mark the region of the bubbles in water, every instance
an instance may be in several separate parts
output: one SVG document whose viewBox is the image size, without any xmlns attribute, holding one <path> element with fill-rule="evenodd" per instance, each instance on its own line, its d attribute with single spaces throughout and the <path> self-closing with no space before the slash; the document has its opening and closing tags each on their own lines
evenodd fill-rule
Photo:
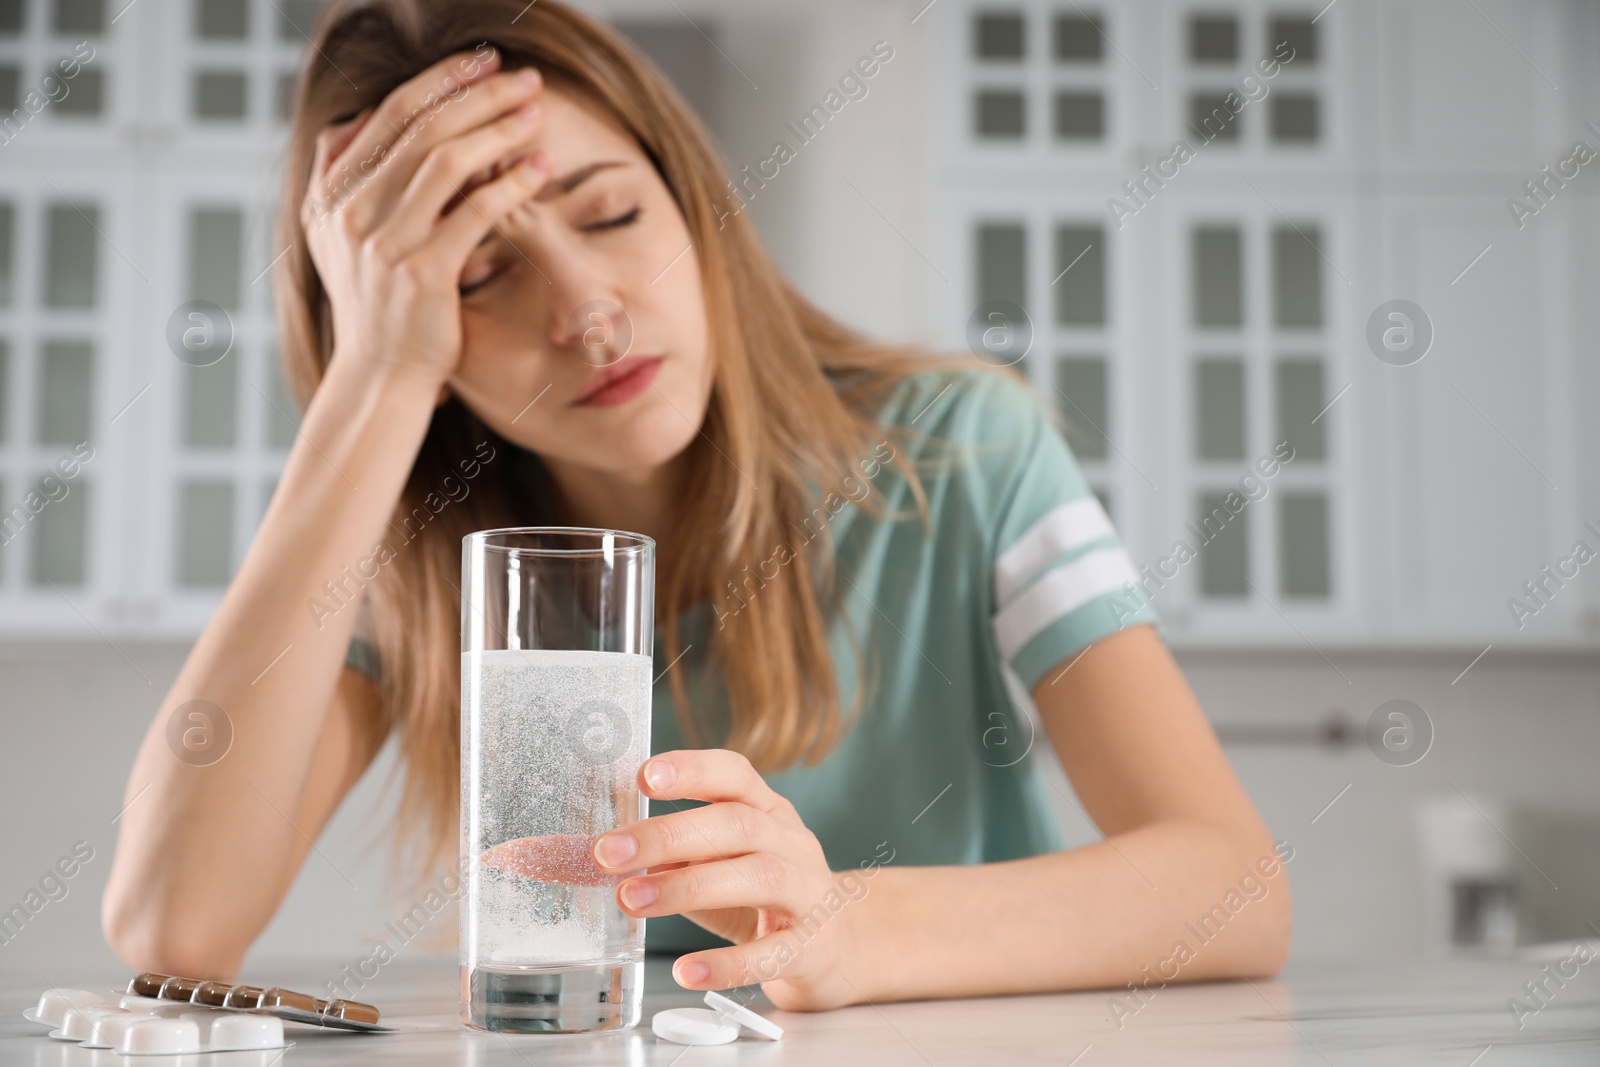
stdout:
<svg viewBox="0 0 1600 1067">
<path fill-rule="evenodd" d="M 618 653 L 533 650 L 499 650 L 462 654 L 463 741 L 468 747 L 463 786 L 464 815 L 469 818 L 469 884 L 463 916 L 463 944 L 477 963 L 507 965 L 569 963 L 624 955 L 642 950 L 643 922 L 624 915 L 614 902 L 618 877 L 601 872 L 591 859 L 594 836 L 643 816 L 635 775 L 648 753 L 652 669 L 650 657 Z"/>
</svg>

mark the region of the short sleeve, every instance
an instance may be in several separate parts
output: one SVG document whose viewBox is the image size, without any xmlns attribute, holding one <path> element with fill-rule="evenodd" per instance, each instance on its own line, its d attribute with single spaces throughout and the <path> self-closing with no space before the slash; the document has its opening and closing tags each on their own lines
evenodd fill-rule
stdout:
<svg viewBox="0 0 1600 1067">
<path fill-rule="evenodd" d="M 968 460 L 977 468 L 968 483 L 980 527 L 990 534 L 985 549 L 991 580 L 994 642 L 1000 657 L 1029 694 L 1049 670 L 1106 636 L 1136 624 L 1160 622 L 1139 587 L 1139 574 L 1100 501 L 1086 483 L 1073 454 L 1040 398 L 1023 384 L 985 373 L 957 420 L 958 435 L 974 443 Z"/>
<path fill-rule="evenodd" d="M 378 656 L 370 618 L 370 600 L 363 599 L 357 618 L 353 635 L 348 647 L 345 664 L 377 682 L 380 674 Z"/>
</svg>

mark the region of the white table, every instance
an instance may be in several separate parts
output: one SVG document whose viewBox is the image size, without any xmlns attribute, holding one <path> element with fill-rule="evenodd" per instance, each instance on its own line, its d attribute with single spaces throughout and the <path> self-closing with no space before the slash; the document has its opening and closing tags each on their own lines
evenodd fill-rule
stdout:
<svg viewBox="0 0 1600 1067">
<path fill-rule="evenodd" d="M 283 1067 L 374 1062 L 397 1065 L 470 1065 L 613 1064 L 694 1067 L 705 1064 L 926 1065 L 993 1063 L 1034 1063 L 1081 1067 L 1116 1064 L 1190 1065 L 1449 1065 L 1455 1067 L 1600 1063 L 1600 960 L 1585 966 L 1519 1029 L 1506 1001 L 1539 975 L 1542 961 L 1524 960 L 1293 968 L 1277 981 L 1174 986 L 1159 990 L 1135 1013 L 1113 1023 L 1106 992 L 888 1004 L 809 1014 L 776 1012 L 762 999 L 756 1003 L 787 1030 L 779 1044 L 747 1036 L 727 1047 L 689 1048 L 658 1042 L 647 1025 L 658 1009 L 699 1004 L 699 997 L 676 987 L 662 958 L 648 961 L 643 1025 L 634 1031 L 596 1036 L 506 1035 L 469 1032 L 457 1022 L 453 960 L 395 959 L 357 997 L 375 1003 L 398 1032 L 382 1035 L 331 1033 L 290 1025 L 295 1046 L 275 1062 Z M 13 973 L 0 980 L 0 1065 L 156 1067 L 153 1063 L 50 1041 L 19 1016 L 38 996 L 39 985 Z M 330 972 L 310 963 L 240 976 L 248 982 L 317 991 Z M 266 1067 L 270 1060 L 258 1053 L 162 1060 L 162 1067 Z M 73 974 L 63 965 L 57 983 L 96 989 L 122 985 L 123 973 Z"/>
</svg>

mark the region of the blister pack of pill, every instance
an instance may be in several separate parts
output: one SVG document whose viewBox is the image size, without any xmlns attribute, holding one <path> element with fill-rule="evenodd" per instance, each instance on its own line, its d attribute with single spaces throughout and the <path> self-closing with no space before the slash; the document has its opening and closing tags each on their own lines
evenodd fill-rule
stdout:
<svg viewBox="0 0 1600 1067">
<path fill-rule="evenodd" d="M 326 1001 L 286 989 L 256 987 L 146 973 L 135 977 L 122 995 L 107 995 L 88 990 L 50 988 L 42 993 L 36 1006 L 23 1012 L 25 1020 L 47 1027 L 49 1038 L 93 1049 L 108 1049 L 125 1056 L 170 1055 L 279 1050 L 293 1045 L 285 1036 L 283 1020 L 350 1031 L 389 1032 L 390 1028 L 379 1025 L 379 1012 L 374 1006 L 351 1001 Z"/>
<path fill-rule="evenodd" d="M 129 981 L 126 993 L 131 996 L 215 1008 L 262 1012 L 293 1021 L 330 1028 L 385 1033 L 391 1028 L 380 1025 L 378 1008 L 368 1004 L 343 999 L 326 1000 L 279 987 L 265 988 L 239 984 L 191 979 L 146 972 Z"/>
</svg>

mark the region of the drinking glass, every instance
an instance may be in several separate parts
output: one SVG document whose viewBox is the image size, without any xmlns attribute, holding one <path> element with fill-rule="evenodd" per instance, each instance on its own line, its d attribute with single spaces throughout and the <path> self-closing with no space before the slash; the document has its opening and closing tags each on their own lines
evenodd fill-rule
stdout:
<svg viewBox="0 0 1600 1067">
<path fill-rule="evenodd" d="M 633 1028 L 640 1021 L 645 920 L 628 917 L 615 904 L 619 876 L 600 870 L 591 853 L 597 835 L 645 817 L 647 800 L 637 788 L 637 768 L 649 756 L 654 608 L 654 541 L 641 535 L 602 529 L 533 527 L 479 531 L 463 538 L 461 636 L 461 1013 L 464 1024 L 489 1031 L 584 1032 Z"/>
</svg>

